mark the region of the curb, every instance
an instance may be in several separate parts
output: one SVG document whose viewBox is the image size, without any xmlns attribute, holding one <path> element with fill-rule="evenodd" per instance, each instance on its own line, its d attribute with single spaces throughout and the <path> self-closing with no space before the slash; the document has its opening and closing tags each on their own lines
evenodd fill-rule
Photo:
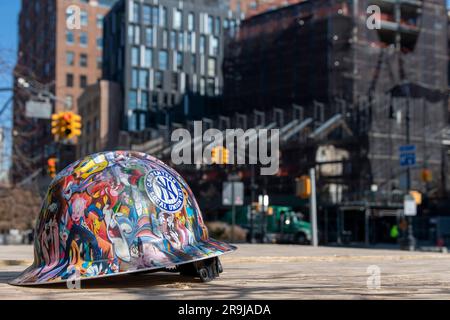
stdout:
<svg viewBox="0 0 450 320">
<path fill-rule="evenodd" d="M 32 264 L 32 261 L 30 260 L 0 260 L 0 267 L 7 266 L 28 266 Z"/>
</svg>

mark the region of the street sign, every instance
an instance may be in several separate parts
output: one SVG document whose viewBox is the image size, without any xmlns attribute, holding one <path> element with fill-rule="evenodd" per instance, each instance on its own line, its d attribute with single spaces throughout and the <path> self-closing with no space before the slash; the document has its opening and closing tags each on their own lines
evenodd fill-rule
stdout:
<svg viewBox="0 0 450 320">
<path fill-rule="evenodd" d="M 26 114 L 25 112 L 26 117 L 32 118 L 45 119 L 51 119 L 52 111 L 52 105 L 47 101 L 38 101 L 30 100 L 26 102 Z"/>
<path fill-rule="evenodd" d="M 400 158 L 400 166 L 403 167 L 408 167 L 415 166 L 416 164 L 416 146 L 414 145 L 403 145 L 405 146 L 400 146 L 399 150 Z"/>
<path fill-rule="evenodd" d="M 244 202 L 244 184 L 241 182 L 224 182 L 223 184 L 222 201 L 223 205 L 229 206 L 233 206 L 233 192 L 234 194 L 234 205 L 243 206 Z M 234 191 L 233 188 L 233 184 L 234 186 Z"/>
<path fill-rule="evenodd" d="M 409 195 L 405 195 L 404 200 L 404 215 L 407 216 L 416 216 L 417 214 L 417 207 L 416 200 L 413 196 Z"/>
</svg>

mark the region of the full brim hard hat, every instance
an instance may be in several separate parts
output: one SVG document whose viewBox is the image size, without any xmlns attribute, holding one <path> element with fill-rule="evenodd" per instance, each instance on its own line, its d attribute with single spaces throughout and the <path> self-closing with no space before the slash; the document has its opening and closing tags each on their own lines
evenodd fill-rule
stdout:
<svg viewBox="0 0 450 320">
<path fill-rule="evenodd" d="M 155 158 L 142 153 L 118 151 L 95 154 L 76 162 L 66 168 L 52 181 L 45 199 L 35 228 L 34 263 L 9 284 L 16 285 L 38 285 L 105 277 L 130 273 L 180 268 L 188 264 L 194 264 L 210 260 L 223 254 L 236 250 L 235 246 L 209 238 L 199 207 L 188 185 L 177 172 Z"/>
</svg>

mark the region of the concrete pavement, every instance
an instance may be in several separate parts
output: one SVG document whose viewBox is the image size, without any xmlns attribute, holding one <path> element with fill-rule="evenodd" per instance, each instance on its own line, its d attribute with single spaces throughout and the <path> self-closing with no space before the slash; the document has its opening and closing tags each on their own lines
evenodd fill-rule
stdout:
<svg viewBox="0 0 450 320">
<path fill-rule="evenodd" d="M 63 285 L 56 286 L 27 288 L 10 286 L 6 282 L 19 274 L 32 261 L 32 248 L 28 246 L 0 246 L 0 299 L 187 299 L 375 299 L 450 299 L 450 254 L 437 253 L 409 252 L 393 250 L 363 249 L 324 247 L 314 248 L 307 246 L 283 245 L 260 245 L 240 244 L 237 252 L 224 256 L 221 260 L 224 267 L 224 272 L 219 279 L 207 284 L 191 279 L 168 273 L 160 273 L 141 275 L 130 275 L 82 282 L 81 290 L 69 290 Z M 369 265 L 380 271 L 380 289 L 374 289 L 373 274 L 368 273 Z"/>
</svg>

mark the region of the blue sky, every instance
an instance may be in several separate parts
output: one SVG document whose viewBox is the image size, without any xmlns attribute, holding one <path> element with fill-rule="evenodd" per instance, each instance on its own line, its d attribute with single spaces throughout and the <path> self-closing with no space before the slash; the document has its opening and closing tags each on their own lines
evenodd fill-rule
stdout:
<svg viewBox="0 0 450 320">
<path fill-rule="evenodd" d="M 2 68 L 0 71 L 0 88 L 12 86 L 12 69 L 15 63 L 17 47 L 17 25 L 18 15 L 20 8 L 20 0 L 0 0 L 0 56 L 2 61 L 6 61 L 7 65 L 6 71 Z M 11 124 L 11 108 L 8 108 L 0 117 L 0 126 L 5 129 L 4 133 L 7 137 L 4 146 L 4 156 L 5 154 L 3 165 L 0 163 L 0 179 L 2 179 L 3 171 L 9 163 L 6 155 L 10 155 L 11 145 L 11 140 L 9 139 Z M 0 110 L 4 104 L 11 96 L 11 92 L 0 93 Z"/>
</svg>

